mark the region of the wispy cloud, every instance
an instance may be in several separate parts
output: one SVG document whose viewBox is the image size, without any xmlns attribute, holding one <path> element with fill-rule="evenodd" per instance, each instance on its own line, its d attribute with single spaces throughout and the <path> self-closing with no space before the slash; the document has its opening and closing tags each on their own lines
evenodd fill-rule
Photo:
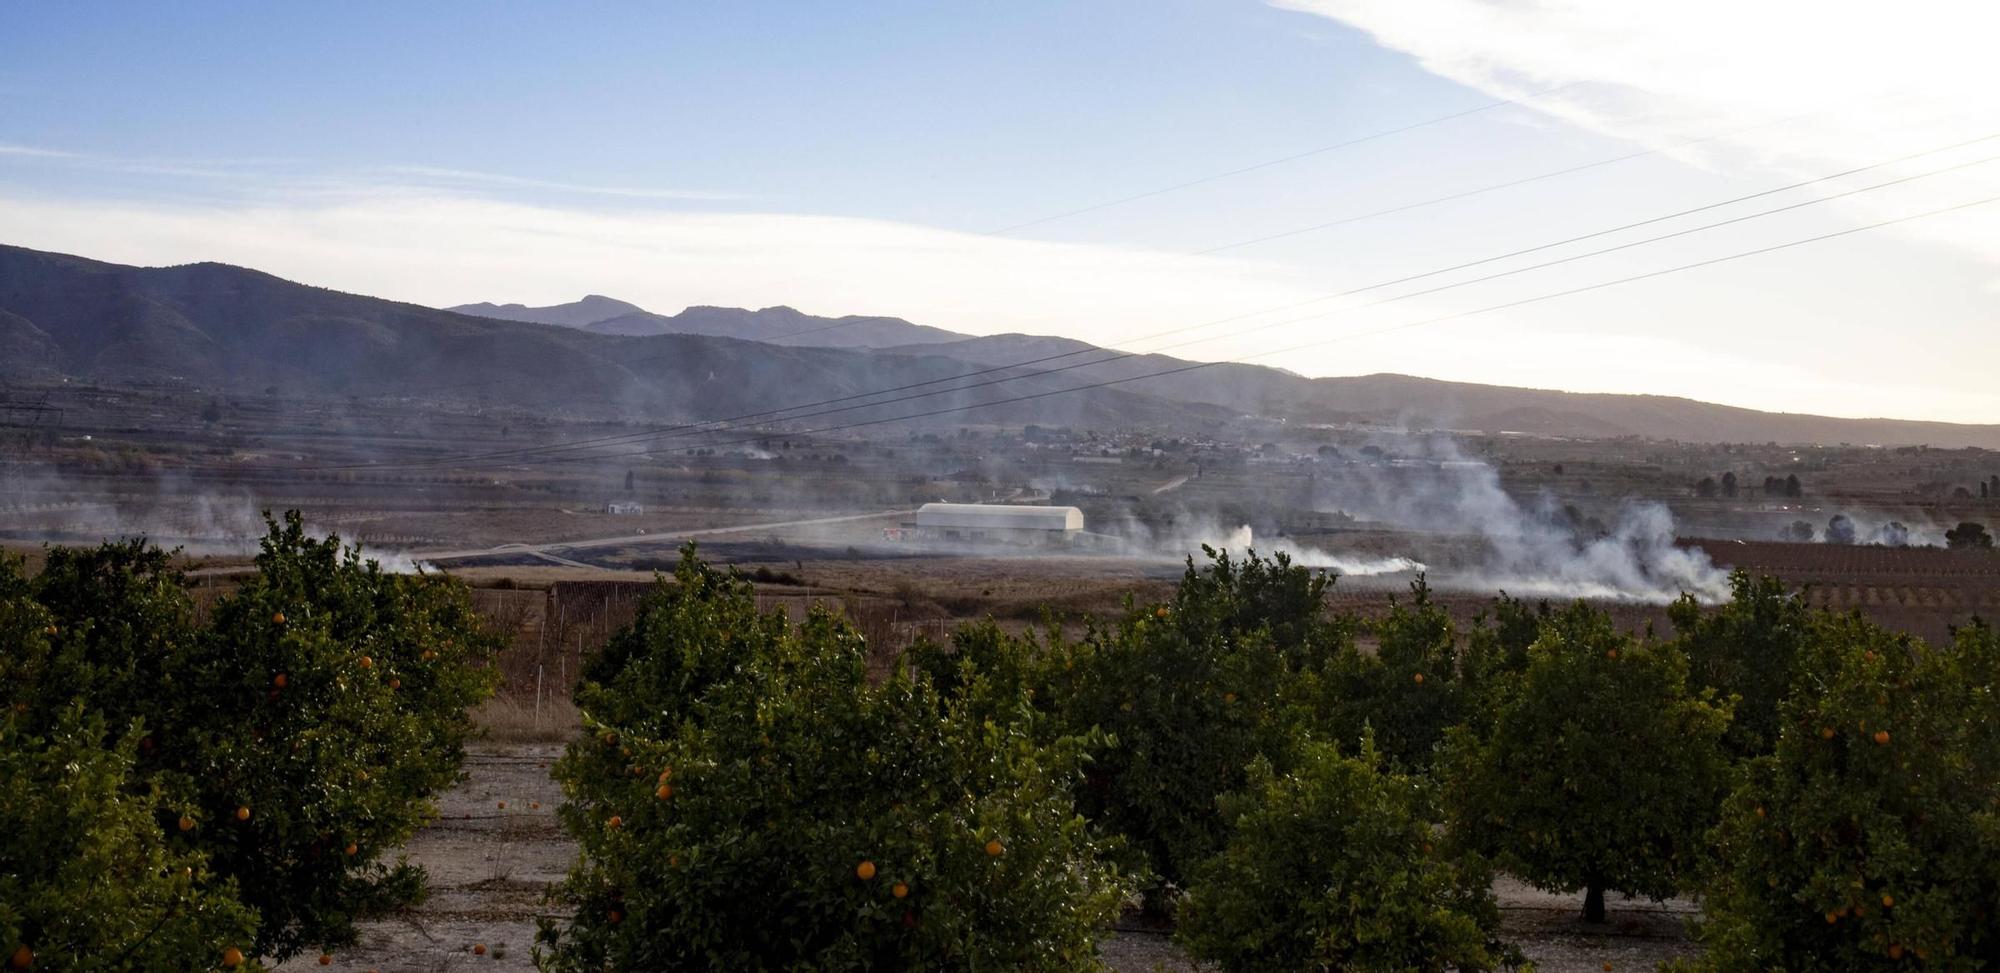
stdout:
<svg viewBox="0 0 2000 973">
<path fill-rule="evenodd" d="M 399 187 L 442 188 L 500 196 L 559 194 L 690 202 L 742 201 L 744 194 L 709 190 L 595 184 L 455 168 L 418 165 L 379 165 L 355 168 L 326 167 L 295 158 L 257 157 L 217 158 L 169 158 L 117 155 L 0 143 L 0 156 L 36 163 L 143 176 L 160 176 L 221 182 L 235 195 L 362 192 L 378 193 Z"/>
<path fill-rule="evenodd" d="M 2000 35 L 2000 6 L 1949 0 L 1918 0 L 1890 5 L 1799 0 L 1693 0 L 1648 4 L 1487 0 L 1270 0 L 1274 6 L 1331 18 L 1365 31 L 1386 47 L 1408 53 L 1429 71 L 1496 95 L 1520 100 L 1585 128 L 1664 149 L 1727 174 L 1823 173 L 2000 130 L 2000 59 L 1993 58 L 1991 38 Z M 1992 216 L 1914 225 L 1908 230 L 2000 262 L 2000 225 Z M 1894 209 L 1935 205 L 1972 195 L 1963 184 L 1940 183 L 1891 197 L 1871 198 L 1858 205 Z M 1537 96 L 1532 92 L 1558 86 L 1558 92 Z"/>
<path fill-rule="evenodd" d="M 567 193 L 648 199 L 701 201 L 732 201 L 746 198 L 743 194 L 717 191 L 598 185 L 532 178 L 488 172 L 438 167 L 401 165 L 376 167 L 373 171 L 393 177 L 443 184 L 548 190 Z"/>
</svg>

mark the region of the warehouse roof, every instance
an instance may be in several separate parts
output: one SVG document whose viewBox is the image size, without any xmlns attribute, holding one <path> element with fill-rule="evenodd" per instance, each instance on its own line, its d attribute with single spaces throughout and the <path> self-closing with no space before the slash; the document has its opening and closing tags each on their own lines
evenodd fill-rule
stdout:
<svg viewBox="0 0 2000 973">
<path fill-rule="evenodd" d="M 1069 506 L 1041 506 L 986 504 L 926 503 L 917 511 L 916 522 L 919 527 L 1000 529 L 1081 530 L 1083 526 L 1083 514 L 1078 508 Z"/>
</svg>

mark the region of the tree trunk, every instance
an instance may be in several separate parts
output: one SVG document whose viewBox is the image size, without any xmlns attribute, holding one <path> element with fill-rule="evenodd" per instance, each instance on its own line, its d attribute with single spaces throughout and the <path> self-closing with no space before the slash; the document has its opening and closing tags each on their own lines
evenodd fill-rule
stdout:
<svg viewBox="0 0 2000 973">
<path fill-rule="evenodd" d="M 1606 919 L 1606 911 L 1604 897 L 1605 889 L 1602 881 L 1594 880 L 1587 884 L 1583 910 L 1584 921 L 1591 923 L 1604 923 Z"/>
</svg>

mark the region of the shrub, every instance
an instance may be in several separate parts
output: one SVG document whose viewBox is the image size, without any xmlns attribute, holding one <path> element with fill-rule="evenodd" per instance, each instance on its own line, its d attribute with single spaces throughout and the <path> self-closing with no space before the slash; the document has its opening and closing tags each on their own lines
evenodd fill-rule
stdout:
<svg viewBox="0 0 2000 973">
<path fill-rule="evenodd" d="M 1602 922 L 1607 887 L 1662 899 L 1679 891 L 1697 871 L 1703 834 L 1715 817 L 1726 773 L 1718 742 L 1728 723 L 1728 708 L 1690 694 L 1686 686 L 1687 660 L 1670 645 L 1639 642 L 1618 632 L 1604 613 L 1579 604 L 1553 618 L 1531 649 L 1526 671 L 1502 683 L 1490 732 L 1455 728 L 1445 771 L 1454 837 L 1468 848 L 1490 855 L 1532 885 L 1557 892 L 1586 891 L 1585 919 Z"/>
<path fill-rule="evenodd" d="M 1487 970 L 1520 965 L 1519 953 L 1497 939 L 1499 912 L 1490 888 L 1492 873 L 1478 857 L 1448 858 L 1434 846 L 1435 798 L 1425 780 L 1382 771 L 1372 742 L 1365 742 L 1358 757 L 1345 757 L 1329 744 L 1306 745 L 1290 773 L 1279 775 L 1266 760 L 1253 765 L 1246 791 L 1222 799 L 1223 814 L 1234 824 L 1224 850 L 1197 868 L 1181 910 L 1177 936 L 1195 957 L 1230 973 L 1291 973 L 1298 970 L 1402 971 Z"/>
<path fill-rule="evenodd" d="M 247 949 L 255 932 L 256 913 L 237 902 L 228 883 L 215 881 L 199 851 L 170 848 L 157 822 L 158 795 L 134 787 L 130 776 L 138 744 L 137 731 L 108 741 L 101 721 L 71 705 L 58 715 L 46 736 L 29 735 L 24 714 L 10 707 L 0 722 L 0 872 L 0 965 L 46 971 L 144 971 L 214 967 L 230 948 Z"/>
<path fill-rule="evenodd" d="M 1781 581 L 1769 577 L 1753 579 L 1741 571 L 1731 575 L 1732 600 L 1721 608 L 1705 612 L 1692 597 L 1685 595 L 1668 609 L 1677 634 L 1675 643 L 1689 658 L 1692 685 L 1714 691 L 1720 697 L 1735 697 L 1734 716 L 1724 739 L 1727 749 L 1739 759 L 1768 752 L 1775 742 L 1778 730 L 1778 704 L 1791 686 L 1795 662 L 1811 630 L 1812 613 L 1800 596 L 1787 592 Z"/>
<path fill-rule="evenodd" d="M 497 644 L 480 629 L 463 588 L 442 578 L 387 575 L 334 538 L 310 539 L 295 513 L 269 529 L 253 575 L 200 625 L 168 555 L 138 540 L 52 554 L 43 573 L 21 586 L 48 612 L 55 636 L 0 656 L 0 685 L 30 702 L 22 717 L 31 727 L 48 727 L 73 703 L 117 725 L 140 722 L 134 788 L 157 791 L 165 805 L 159 815 L 173 849 L 201 853 L 259 912 L 256 940 L 243 946 L 247 954 L 286 958 L 312 945 L 331 947 L 353 941 L 355 917 L 410 901 L 422 893 L 420 872 L 379 861 L 433 814 L 429 799 L 455 780 L 470 722 L 466 709 L 490 691 L 495 675 L 484 667 Z"/>
<path fill-rule="evenodd" d="M 568 796 L 561 821 L 581 845 L 581 858 L 556 896 L 575 911 L 567 922 L 543 925 L 537 959 L 548 970 L 758 969 L 1095 970 L 1095 941 L 1126 892 L 1074 807 L 1070 789 L 1084 757 L 1081 739 L 1038 740 L 1033 719 L 990 722 L 974 702 L 996 697 L 977 675 L 948 691 L 920 671 L 869 683 L 863 642 L 845 621 L 821 608 L 795 627 L 778 611 L 758 616 L 749 583 L 713 572 L 688 552 L 673 579 L 646 598 L 631 629 L 615 637 L 576 695 L 590 734 L 571 746 L 555 771 Z"/>
<path fill-rule="evenodd" d="M 1745 779 L 1728 801 L 1715 839 L 1723 863 L 1707 891 L 1701 938 L 1708 948 L 1702 965 L 1723 971 L 1891 968 L 1911 961 L 1958 972 L 1993 968 L 2000 960 L 2000 721 L 2000 637 L 1978 623 L 1959 631 L 1954 644 L 1933 649 L 1852 617 L 1827 620 L 1808 644 L 1799 689 L 1782 703 L 1775 752 L 1750 763 Z"/>
</svg>

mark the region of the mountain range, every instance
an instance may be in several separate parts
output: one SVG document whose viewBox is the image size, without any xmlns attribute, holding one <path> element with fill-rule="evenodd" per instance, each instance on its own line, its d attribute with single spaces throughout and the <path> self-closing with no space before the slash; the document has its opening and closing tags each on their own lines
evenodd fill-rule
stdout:
<svg viewBox="0 0 2000 973">
<path fill-rule="evenodd" d="M 974 337 L 884 317 L 823 318 L 781 307 L 758 310 L 694 307 L 668 317 L 601 295 L 554 307 L 476 304 L 443 310 L 313 287 L 241 267 L 212 263 L 146 268 L 0 245 L 0 380 L 175 383 L 204 390 L 259 391 L 273 387 L 296 394 L 376 396 L 640 419 L 716 419 L 824 401 L 801 425 L 816 428 L 935 413 L 908 421 L 1138 427 L 1196 435 L 1246 413 L 1305 423 L 1353 423 L 1597 438 L 1623 436 L 1702 442 L 1922 444 L 2000 449 L 2000 426 L 1770 413 L 1671 397 L 1576 393 L 1439 381 L 1398 375 L 1311 378 L 1268 367 L 1225 363 L 1201 366 L 1165 356 L 1124 354 L 1067 338 L 1010 334 Z"/>
<path fill-rule="evenodd" d="M 958 341 L 970 336 L 889 317 L 857 316 L 829 318 L 810 315 L 781 305 L 758 310 L 694 305 L 673 316 L 656 314 L 632 304 L 599 295 L 589 295 L 573 303 L 543 307 L 484 303 L 457 305 L 446 310 L 490 318 L 565 326 L 601 334 L 640 336 L 671 334 L 708 335 L 795 346 L 866 348 Z"/>
</svg>

